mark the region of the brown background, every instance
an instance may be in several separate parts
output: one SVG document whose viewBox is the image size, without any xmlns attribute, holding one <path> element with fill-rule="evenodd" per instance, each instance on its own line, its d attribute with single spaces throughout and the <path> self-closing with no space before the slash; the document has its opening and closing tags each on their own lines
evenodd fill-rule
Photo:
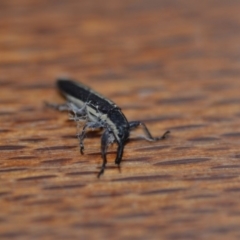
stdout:
<svg viewBox="0 0 240 240">
<path fill-rule="evenodd" d="M 240 164 L 240 95 L 240 2 L 236 0 L 205 0 L 201 1 L 183 0 L 159 0 L 53 1 L 5 0 L 0 2 L 0 189 L 0 239 L 175 239 L 240 239 L 240 186 L 239 182 Z M 155 136 L 159 136 L 166 130 L 171 130 L 171 135 L 164 141 L 150 143 L 138 138 L 142 131 L 137 131 L 126 146 L 120 174 L 114 163 L 115 145 L 109 149 L 107 170 L 99 180 L 96 176 L 101 163 L 100 148 L 100 133 L 90 133 L 85 142 L 85 155 L 80 155 L 74 122 L 68 121 L 68 113 L 60 113 L 44 107 L 43 101 L 63 102 L 55 88 L 55 78 L 62 75 L 67 75 L 89 85 L 114 101 L 121 107 L 129 120 L 143 120 Z"/>
</svg>

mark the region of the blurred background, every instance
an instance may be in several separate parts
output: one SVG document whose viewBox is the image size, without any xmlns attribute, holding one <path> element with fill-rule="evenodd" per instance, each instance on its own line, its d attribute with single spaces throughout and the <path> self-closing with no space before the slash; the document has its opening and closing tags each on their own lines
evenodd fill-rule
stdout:
<svg viewBox="0 0 240 240">
<path fill-rule="evenodd" d="M 0 239 L 7 239 L 196 239 L 240 239 L 239 173 L 240 115 L 239 105 L 240 69 L 240 2 L 235 0 L 205 0 L 201 1 L 179 0 L 108 0 L 104 1 L 28 0 L 0 0 L 0 202 L 1 206 L 0 221 Z M 101 164 L 100 145 L 100 133 L 89 134 L 85 142 L 85 154 L 80 156 L 75 124 L 68 120 L 68 115 L 44 108 L 43 101 L 64 103 L 55 87 L 55 79 L 60 76 L 66 76 L 85 83 L 117 103 L 129 120 L 141 120 L 145 122 L 154 136 L 161 136 L 164 131 L 171 130 L 170 137 L 161 142 L 149 143 L 139 139 L 140 130 L 126 146 L 120 173 L 113 162 L 116 152 L 115 146 L 109 148 L 107 171 L 100 180 L 95 177 Z"/>
<path fill-rule="evenodd" d="M 238 29 L 239 25 L 238 12 L 238 3 L 234 1 L 191 1 L 185 0 L 171 1 L 106 1 L 102 2 L 92 1 L 28 1 L 1 1 L 1 67 L 2 75 L 8 71 L 6 75 L 10 80 L 9 68 L 25 78 L 32 78 L 36 82 L 47 78 L 51 79 L 62 73 L 66 73 L 81 79 L 123 81 L 149 79 L 160 80 L 175 80 L 184 81 L 213 80 L 217 74 L 220 81 L 231 69 L 236 74 L 238 65 Z"/>
</svg>

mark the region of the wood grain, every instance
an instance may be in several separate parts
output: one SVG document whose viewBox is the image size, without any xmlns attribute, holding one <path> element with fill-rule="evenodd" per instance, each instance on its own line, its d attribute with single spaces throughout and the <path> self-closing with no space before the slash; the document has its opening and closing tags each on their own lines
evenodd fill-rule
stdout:
<svg viewBox="0 0 240 240">
<path fill-rule="evenodd" d="M 90 1 L 2 0 L 0 4 L 0 178 L 0 239 L 164 239 L 168 240 L 197 239 L 240 239 L 240 178 L 240 95 L 240 47 L 240 1 L 230 0 L 176 1 L 170 0 Z M 171 134 L 166 140 L 150 143 L 140 139 L 141 131 L 136 131 L 126 146 L 120 172 L 114 164 L 116 145 L 109 148 L 107 169 L 100 179 L 96 177 L 101 164 L 100 147 L 100 133 L 89 133 L 85 143 L 85 155 L 80 155 L 74 122 L 68 120 L 68 115 L 45 108 L 43 101 L 64 102 L 55 88 L 55 78 L 64 74 L 88 85 L 115 101 L 122 109 L 129 120 L 143 120 L 155 136 L 160 136 L 165 130 L 171 130 Z"/>
</svg>

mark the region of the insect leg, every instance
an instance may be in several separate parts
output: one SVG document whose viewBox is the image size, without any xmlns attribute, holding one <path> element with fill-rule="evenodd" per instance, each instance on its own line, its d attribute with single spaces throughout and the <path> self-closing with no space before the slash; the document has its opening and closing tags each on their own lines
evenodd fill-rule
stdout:
<svg viewBox="0 0 240 240">
<path fill-rule="evenodd" d="M 84 105 L 80 108 L 74 104 L 70 102 L 69 104 L 68 102 L 69 107 L 69 111 L 73 114 L 70 115 L 70 119 L 76 121 L 76 122 L 79 121 L 86 120 L 88 116 L 88 114 L 87 110 L 86 105 Z"/>
<path fill-rule="evenodd" d="M 111 143 L 116 142 L 118 146 L 117 151 L 117 155 L 115 160 L 115 164 L 118 164 L 119 168 L 120 166 L 120 161 L 121 163 L 124 147 L 124 142 L 119 141 L 114 132 L 111 128 L 110 126 L 106 126 L 107 128 L 107 132 L 108 130 L 111 135 L 108 136 L 111 136 Z"/>
<path fill-rule="evenodd" d="M 68 111 L 74 113 L 70 117 L 71 120 L 78 121 L 86 118 L 87 114 L 86 105 L 85 105 L 81 108 L 77 107 L 77 106 L 70 102 L 67 102 L 63 104 L 58 104 L 45 102 L 45 105 L 48 107 L 55 109 L 59 111 Z"/>
<path fill-rule="evenodd" d="M 145 124 L 139 121 L 131 121 L 133 122 L 129 122 L 130 130 L 132 130 L 140 126 L 142 126 L 143 129 L 145 134 L 145 139 L 149 141 L 155 141 L 163 139 L 165 139 L 168 133 L 169 135 L 170 131 L 166 131 L 161 137 L 156 137 L 154 138 L 149 131 Z"/>
<path fill-rule="evenodd" d="M 99 173 L 98 174 L 98 178 L 103 174 L 107 163 L 107 160 L 106 155 L 107 149 L 109 142 L 109 133 L 107 129 L 103 134 L 101 138 L 101 153 L 103 161 L 101 169 Z"/>
<path fill-rule="evenodd" d="M 45 106 L 55 109 L 59 111 L 69 111 L 71 110 L 69 106 L 69 103 L 59 104 L 51 103 L 47 102 L 43 103 L 45 104 Z"/>
<path fill-rule="evenodd" d="M 89 125 L 85 124 L 80 135 L 78 135 L 79 140 L 80 144 L 79 142 L 80 146 L 80 152 L 82 155 L 84 150 L 84 146 L 83 142 L 86 135 L 86 130 L 88 126 Z"/>
<path fill-rule="evenodd" d="M 116 164 L 120 165 L 122 158 L 124 148 L 124 144 L 120 142 L 119 144 L 118 142 L 117 155 L 115 161 Z"/>
<path fill-rule="evenodd" d="M 93 130 L 101 128 L 102 126 L 101 122 L 87 122 L 84 126 L 82 130 L 81 134 L 78 135 L 78 136 L 80 143 L 80 150 L 81 154 L 83 154 L 84 146 L 83 142 L 86 135 L 86 131 L 88 127 L 89 128 Z"/>
</svg>

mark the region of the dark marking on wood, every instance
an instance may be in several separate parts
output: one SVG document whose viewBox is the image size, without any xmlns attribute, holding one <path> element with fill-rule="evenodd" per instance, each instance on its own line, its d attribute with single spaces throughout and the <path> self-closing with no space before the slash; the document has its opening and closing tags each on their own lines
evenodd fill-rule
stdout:
<svg viewBox="0 0 240 240">
<path fill-rule="evenodd" d="M 41 175 L 39 176 L 35 176 L 20 178 L 16 179 L 19 181 L 30 181 L 43 180 L 58 177 L 55 175 Z"/>
<path fill-rule="evenodd" d="M 123 219 L 121 220 L 127 219 L 125 220 L 134 219 L 139 219 L 149 217 L 154 215 L 154 213 L 152 212 L 140 212 L 138 213 L 134 213 L 124 214 L 116 216 L 117 219 Z"/>
<path fill-rule="evenodd" d="M 109 223 L 99 222 L 92 222 L 90 223 L 76 223 L 72 225 L 73 227 L 83 229 L 87 228 L 87 229 L 106 228 L 111 228 L 112 226 L 113 225 Z"/>
<path fill-rule="evenodd" d="M 0 192 L 0 197 L 3 197 L 12 193 L 10 191 L 6 191 L 4 192 Z"/>
<path fill-rule="evenodd" d="M 164 180 L 168 180 L 173 176 L 165 174 L 167 175 L 155 175 L 143 176 L 139 176 L 129 177 L 113 179 L 112 181 L 115 182 L 123 182 L 140 181 L 155 181 Z"/>
<path fill-rule="evenodd" d="M 208 148 L 207 151 L 217 151 L 215 152 L 220 151 L 225 151 L 230 149 L 227 147 L 216 147 L 214 148 Z"/>
<path fill-rule="evenodd" d="M 45 190 L 69 190 L 77 188 L 82 188 L 86 186 L 85 184 L 70 184 L 66 185 L 62 184 L 64 185 L 57 185 L 47 186 L 42 189 Z"/>
<path fill-rule="evenodd" d="M 164 39 L 162 39 L 161 44 L 162 46 L 167 47 L 167 46 L 172 47 L 178 45 L 183 45 L 192 44 L 194 42 L 194 38 L 190 36 L 186 35 L 180 35 L 176 34 L 176 35 L 168 37 L 164 37 Z M 199 51 L 192 51 L 191 56 L 194 57 L 192 56 L 198 57 L 202 56 Z M 181 58 L 182 60 L 182 56 L 181 54 Z M 188 55 L 189 57 L 189 52 Z M 185 54 L 184 56 L 186 56 Z"/>
<path fill-rule="evenodd" d="M 9 201 L 23 201 L 33 197 L 33 195 L 25 194 L 26 195 L 22 195 L 14 196 L 6 199 Z"/>
<path fill-rule="evenodd" d="M 66 150 L 75 148 L 78 146 L 70 146 L 65 145 L 61 146 L 53 146 L 40 148 L 34 149 L 37 151 L 49 151 Z"/>
<path fill-rule="evenodd" d="M 0 134 L 3 133 L 11 132 L 11 130 L 9 129 L 0 129 Z"/>
<path fill-rule="evenodd" d="M 188 141 L 201 142 L 207 142 L 219 140 L 219 138 L 213 137 L 196 137 L 198 138 L 193 138 L 187 139 Z"/>
<path fill-rule="evenodd" d="M 100 204 L 95 202 L 94 204 L 89 204 L 86 206 L 84 207 L 87 209 L 94 209 L 98 210 L 102 208 L 103 206 L 103 204 Z"/>
<path fill-rule="evenodd" d="M 205 176 L 199 177 L 187 178 L 183 180 L 192 181 L 206 181 L 225 180 L 232 179 L 237 177 L 237 175 L 228 176 L 226 175 L 213 175 L 209 176 Z"/>
<path fill-rule="evenodd" d="M 0 145 L 0 151 L 9 151 L 18 150 L 26 148 L 26 146 L 20 145 Z"/>
<path fill-rule="evenodd" d="M 16 112 L 4 111 L 0 111 L 0 116 L 8 116 L 16 114 L 14 113 Z"/>
<path fill-rule="evenodd" d="M 240 74 L 239 69 L 234 69 L 226 68 L 224 69 L 219 69 L 215 71 L 211 71 L 211 75 L 215 77 L 216 77 L 220 78 L 218 77 L 224 78 L 229 77 L 227 78 L 232 77 L 238 77 Z M 221 23 L 220 25 L 219 23 L 219 27 L 221 24 L 221 28 L 223 23 Z M 226 88 L 227 90 L 229 87 L 227 89 L 227 85 Z M 228 28 L 230 27 L 229 25 Z M 237 31 L 237 28 L 236 29 Z"/>
<path fill-rule="evenodd" d="M 9 104 L 13 104 L 17 103 L 17 99 L 13 99 L 7 98 L 9 99 L 2 99 L 0 100 L 0 104 L 4 105 Z M 2 111 L 5 112 L 10 112 L 8 111 Z M 13 113 L 15 113 L 14 111 Z"/>
<path fill-rule="evenodd" d="M 218 201 L 214 202 L 214 206 L 219 207 L 222 209 L 224 208 L 227 209 L 233 208 L 237 206 L 238 206 L 238 202 L 237 202 L 232 199 L 227 199 L 229 200 L 222 201 Z"/>
<path fill-rule="evenodd" d="M 212 160 L 209 158 L 190 158 L 188 159 L 180 159 L 165 161 L 155 163 L 154 165 L 158 165 L 163 166 L 172 165 L 189 164 L 194 164 L 201 163 Z"/>
<path fill-rule="evenodd" d="M 240 98 L 227 98 L 229 99 L 225 99 L 215 102 L 214 105 L 229 105 L 232 104 L 230 105 L 235 104 L 239 104 L 240 102 Z"/>
<path fill-rule="evenodd" d="M 188 146 L 185 146 L 187 147 L 177 147 L 172 149 L 175 150 L 189 150 L 195 148 L 191 146 L 192 147 Z"/>
<path fill-rule="evenodd" d="M 229 215 L 232 216 L 240 216 L 240 211 L 236 211 L 232 212 L 230 210 Z"/>
<path fill-rule="evenodd" d="M 115 193 L 97 193 L 97 194 L 95 193 L 88 196 L 90 198 L 109 198 L 118 197 L 123 195 L 123 193 L 117 193 L 113 192 Z"/>
<path fill-rule="evenodd" d="M 227 133 L 220 135 L 223 137 L 227 137 L 240 138 L 240 132 L 230 132 L 232 133 Z"/>
<path fill-rule="evenodd" d="M 14 119 L 14 122 L 18 124 L 28 123 L 39 122 L 48 122 L 52 120 L 55 120 L 55 118 L 51 117 L 53 118 L 47 117 L 43 117 L 39 118 L 24 118 L 26 119 L 22 118 Z"/>
<path fill-rule="evenodd" d="M 72 134 L 70 135 L 62 135 L 61 138 L 66 139 L 76 139 L 77 138 L 76 134 Z"/>
<path fill-rule="evenodd" d="M 144 157 L 132 158 L 122 160 L 122 161 L 127 163 L 128 162 L 146 162 L 152 159 L 151 157 L 146 157 L 148 156 Z"/>
<path fill-rule="evenodd" d="M 8 80 L 0 80 L 0 86 L 3 87 L 8 87 L 12 85 L 13 87 L 15 84 L 15 83 Z"/>
<path fill-rule="evenodd" d="M 172 127 L 170 127 L 170 130 L 177 130 L 182 131 L 189 130 L 197 128 L 207 127 L 207 125 L 205 124 L 191 124 L 187 125 L 184 125 Z"/>
<path fill-rule="evenodd" d="M 7 232 L 2 231 L 4 232 L 0 233 L 0 239 L 18 239 L 23 238 L 27 236 L 27 233 L 23 231 L 8 231 L 10 232 L 6 231 Z"/>
<path fill-rule="evenodd" d="M 239 227 L 236 223 L 236 225 L 228 226 L 222 226 L 208 229 L 207 231 L 213 233 L 215 233 L 226 234 L 234 231 L 239 232 Z"/>
<path fill-rule="evenodd" d="M 15 156 L 17 157 L 12 157 L 8 159 L 11 160 L 28 160 L 31 159 L 29 160 L 34 159 L 38 157 L 35 156 Z"/>
<path fill-rule="evenodd" d="M 217 212 L 217 210 L 216 209 L 206 208 L 202 208 L 200 209 L 196 209 L 191 212 L 194 214 L 212 214 Z"/>
<path fill-rule="evenodd" d="M 53 216 L 48 215 L 50 216 L 43 216 L 37 217 L 32 219 L 33 222 L 41 223 L 50 222 L 55 220 L 55 217 Z"/>
<path fill-rule="evenodd" d="M 6 223 L 7 221 L 7 219 L 3 217 L 0 217 L 0 223 Z"/>
<path fill-rule="evenodd" d="M 77 172 L 71 172 L 64 174 L 67 176 L 74 176 L 89 175 L 95 175 L 99 173 L 96 171 L 79 171 Z"/>
<path fill-rule="evenodd" d="M 239 168 L 240 168 L 240 163 L 239 165 L 235 164 L 231 165 L 221 165 L 212 167 L 212 169 L 227 169 L 227 168 L 231 169 L 234 168 L 232 169 Z"/>
<path fill-rule="evenodd" d="M 223 122 L 227 122 L 231 121 L 231 118 L 229 118 L 221 116 L 214 116 L 210 117 L 204 117 L 203 119 L 208 122 L 218 123 L 216 122 L 220 123 Z"/>
<path fill-rule="evenodd" d="M 231 187 L 233 188 L 228 188 L 224 190 L 227 192 L 240 192 L 240 187 Z"/>
<path fill-rule="evenodd" d="M 37 111 L 39 110 L 32 106 L 25 106 L 21 108 L 20 111 L 23 112 L 32 112 Z"/>
<path fill-rule="evenodd" d="M 56 205 L 56 203 L 61 203 L 62 201 L 63 200 L 59 198 L 57 199 L 46 199 L 34 201 L 28 201 L 28 205 L 35 205 L 33 206 L 37 205 L 35 206 L 42 205 Z"/>
<path fill-rule="evenodd" d="M 197 194 L 195 195 L 188 196 L 185 198 L 190 199 L 198 199 L 211 198 L 215 198 L 219 196 L 215 194 Z"/>
<path fill-rule="evenodd" d="M 135 150 L 142 152 L 143 151 L 147 151 L 160 150 L 170 148 L 170 146 L 168 145 L 162 146 L 164 145 L 159 145 L 157 146 L 150 146 L 138 148 Z"/>
<path fill-rule="evenodd" d="M 161 208 L 160 210 L 163 211 L 175 211 L 180 210 L 179 206 L 175 205 L 169 205 L 171 206 L 166 206 Z"/>
<path fill-rule="evenodd" d="M 20 141 L 27 142 L 40 142 L 45 141 L 48 139 L 46 138 L 24 138 L 20 139 Z"/>
<path fill-rule="evenodd" d="M 186 240 L 199 239 L 197 235 L 193 231 L 183 232 L 179 232 L 175 231 L 177 232 L 169 234 L 166 237 L 166 239 L 171 240 Z"/>
<path fill-rule="evenodd" d="M 222 84 L 218 83 L 220 84 L 211 84 L 205 87 L 205 89 L 209 91 L 220 92 L 224 90 L 232 88 L 229 86 L 230 85 L 224 83 Z"/>
<path fill-rule="evenodd" d="M 166 225 L 165 225 L 155 224 L 157 225 L 152 225 L 145 227 L 149 230 L 147 231 L 153 232 L 154 231 L 158 231 L 162 229 L 166 229 Z M 154 215 L 153 213 L 152 217 Z M 129 240 L 131 240 L 130 238 Z"/>
<path fill-rule="evenodd" d="M 177 55 L 179 59 L 187 59 L 189 60 L 194 59 L 201 58 L 207 55 L 206 54 L 206 53 L 201 50 L 202 51 L 195 49 L 190 49 L 186 51 L 184 51 L 184 52 Z"/>
<path fill-rule="evenodd" d="M 28 169 L 26 168 L 2 168 L 4 169 L 0 169 L 0 173 L 2 173 L 7 172 L 5 173 L 11 172 L 24 171 Z"/>
<path fill-rule="evenodd" d="M 176 224 L 180 223 L 182 224 L 185 223 L 191 223 L 197 220 L 194 218 L 189 217 L 189 218 L 180 217 L 175 219 L 174 218 L 171 222 L 171 224 L 173 224 L 178 223 Z"/>
<path fill-rule="evenodd" d="M 179 192 L 188 190 L 184 188 L 168 188 L 166 189 L 162 189 L 147 191 L 140 193 L 143 195 L 148 195 L 163 194 L 167 194 Z"/>
<path fill-rule="evenodd" d="M 41 161 L 41 164 L 63 164 L 67 163 L 73 159 L 70 158 L 61 158 L 57 159 L 47 160 Z"/>
</svg>

